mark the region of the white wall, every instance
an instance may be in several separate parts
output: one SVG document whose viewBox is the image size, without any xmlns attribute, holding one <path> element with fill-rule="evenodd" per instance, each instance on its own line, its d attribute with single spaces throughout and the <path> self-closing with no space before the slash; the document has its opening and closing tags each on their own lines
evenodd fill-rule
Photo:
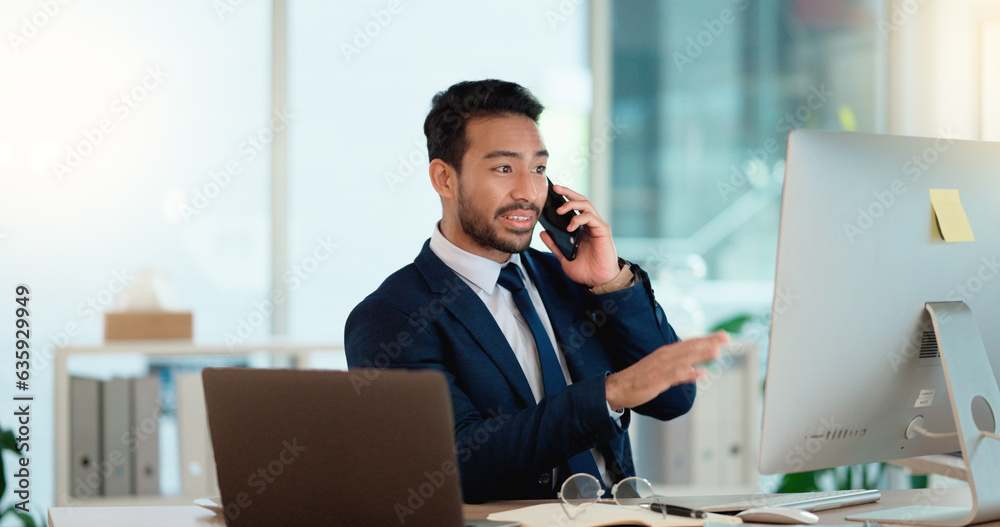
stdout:
<svg viewBox="0 0 1000 527">
<path fill-rule="evenodd" d="M 985 139 L 981 134 L 981 97 L 996 100 L 1000 93 L 981 93 L 981 35 L 983 22 L 1000 16 L 1000 2 L 993 0 L 890 0 L 888 22 L 883 28 L 889 39 L 888 133 L 903 135 L 940 136 L 942 130 L 950 130 L 956 137 L 966 139 Z"/>
</svg>

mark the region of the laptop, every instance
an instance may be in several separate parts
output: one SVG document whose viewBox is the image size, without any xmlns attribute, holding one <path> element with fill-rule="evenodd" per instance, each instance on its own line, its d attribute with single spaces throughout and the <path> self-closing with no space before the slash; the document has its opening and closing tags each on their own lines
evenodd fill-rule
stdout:
<svg viewBox="0 0 1000 527">
<path fill-rule="evenodd" d="M 453 429 L 453 419 L 448 386 L 439 371 L 379 370 L 377 376 L 367 376 L 359 370 L 344 371 L 231 368 L 205 368 L 202 378 L 224 516 L 228 526 L 402 525 L 412 527 L 513 526 L 517 523 L 464 520 Z"/>
</svg>

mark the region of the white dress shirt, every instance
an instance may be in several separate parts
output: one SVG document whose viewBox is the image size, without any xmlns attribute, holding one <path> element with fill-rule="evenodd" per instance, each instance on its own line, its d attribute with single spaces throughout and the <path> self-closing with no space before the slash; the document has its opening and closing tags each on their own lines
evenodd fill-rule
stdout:
<svg viewBox="0 0 1000 527">
<path fill-rule="evenodd" d="M 529 327 L 515 305 L 512 293 L 497 283 L 501 269 L 510 262 L 515 264 L 548 337 L 556 354 L 567 385 L 572 384 L 565 359 L 559 347 L 545 307 L 537 289 L 524 269 L 519 254 L 512 254 L 507 262 L 499 263 L 463 250 L 446 239 L 436 225 L 429 244 L 430 249 L 476 293 L 494 317 L 501 331 L 506 338 L 528 382 L 537 404 L 544 395 L 544 386 L 536 343 Z M 613 483 L 607 471 L 603 455 L 595 448 L 591 450 L 605 484 L 609 486 Z M 623 412 L 614 412 L 608 404 L 608 412 L 619 424 Z"/>
</svg>

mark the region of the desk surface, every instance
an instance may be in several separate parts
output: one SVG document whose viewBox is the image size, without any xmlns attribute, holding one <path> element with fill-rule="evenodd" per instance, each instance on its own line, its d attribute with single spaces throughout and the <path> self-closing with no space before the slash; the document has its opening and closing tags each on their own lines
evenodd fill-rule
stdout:
<svg viewBox="0 0 1000 527">
<path fill-rule="evenodd" d="M 225 526 L 223 518 L 197 506 L 137 507 L 56 507 L 48 509 L 49 527 L 111 527 L 136 525 L 137 520 L 147 527 L 184 527 Z M 820 524 L 851 524 L 856 526 L 861 524 L 845 521 L 843 516 L 874 510 L 914 505 L 969 506 L 968 488 L 939 488 L 934 489 L 882 491 L 883 497 L 879 503 L 819 512 Z M 464 505 L 465 517 L 482 520 L 491 513 L 539 503 L 530 501 L 511 501 L 476 505 Z M 1000 522 L 992 522 L 980 525 L 1000 527 Z"/>
</svg>

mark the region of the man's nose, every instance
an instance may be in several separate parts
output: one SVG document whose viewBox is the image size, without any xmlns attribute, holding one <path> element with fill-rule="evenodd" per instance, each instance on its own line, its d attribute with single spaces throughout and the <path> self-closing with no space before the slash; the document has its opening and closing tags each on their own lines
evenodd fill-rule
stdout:
<svg viewBox="0 0 1000 527">
<path fill-rule="evenodd" d="M 538 193 L 538 183 L 530 171 L 526 171 L 519 174 L 516 178 L 515 186 L 510 196 L 519 201 L 528 201 L 533 203 L 537 199 Z"/>
</svg>

